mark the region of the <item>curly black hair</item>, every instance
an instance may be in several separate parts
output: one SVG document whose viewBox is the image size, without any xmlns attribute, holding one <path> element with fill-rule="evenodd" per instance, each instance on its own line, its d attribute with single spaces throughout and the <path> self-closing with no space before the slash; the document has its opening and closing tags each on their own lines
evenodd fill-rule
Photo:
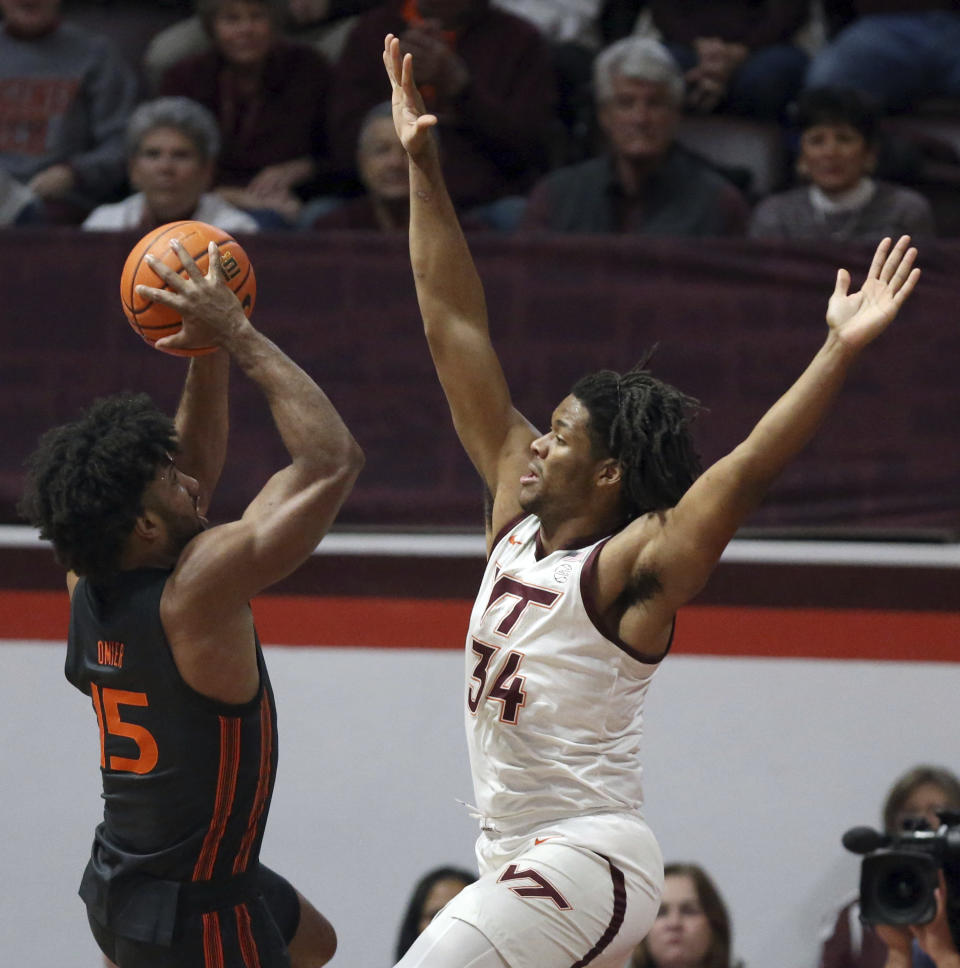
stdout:
<svg viewBox="0 0 960 968">
<path fill-rule="evenodd" d="M 700 473 L 700 460 L 693 443 L 690 427 L 700 407 L 698 401 L 652 375 L 645 367 L 648 357 L 623 375 L 611 370 L 601 370 L 579 378 L 570 391 L 588 410 L 590 417 L 588 428 L 595 458 L 612 457 L 620 463 L 623 478 L 622 499 L 626 518 L 630 520 L 650 511 L 666 509 L 675 505 Z"/>
<path fill-rule="evenodd" d="M 52 542 L 57 560 L 67 569 L 96 581 L 107 580 L 118 572 L 122 547 L 142 510 L 143 491 L 154 477 L 160 464 L 178 449 L 173 421 L 157 409 L 148 395 L 126 393 L 96 400 L 76 421 L 51 429 L 40 438 L 36 449 L 26 462 L 27 480 L 17 509 L 21 516 L 39 529 L 41 537 Z"/>
</svg>

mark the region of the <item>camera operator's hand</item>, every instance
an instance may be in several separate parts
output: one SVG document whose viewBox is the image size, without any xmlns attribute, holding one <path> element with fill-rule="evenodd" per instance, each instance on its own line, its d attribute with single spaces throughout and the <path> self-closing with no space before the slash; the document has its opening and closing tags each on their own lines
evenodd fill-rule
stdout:
<svg viewBox="0 0 960 968">
<path fill-rule="evenodd" d="M 884 968 L 911 968 L 911 945 L 914 938 L 922 949 L 933 961 L 938 968 L 960 968 L 960 955 L 953 941 L 946 914 L 946 888 L 943 872 L 939 871 L 939 886 L 936 890 L 937 909 L 934 919 L 927 924 L 905 926 L 875 925 L 876 932 L 888 947 L 888 956 Z"/>
<path fill-rule="evenodd" d="M 939 873 L 939 885 L 936 890 L 937 908 L 936 915 L 932 921 L 923 925 L 914 925 L 910 928 L 918 943 L 934 962 L 938 968 L 960 968 L 960 955 L 953 941 L 946 913 L 946 896 L 947 890 L 942 869 Z"/>
<path fill-rule="evenodd" d="M 888 953 L 884 968 L 911 968 L 912 963 L 911 950 L 913 938 L 910 928 L 905 926 L 877 924 L 873 926 L 880 939 L 887 945 Z"/>
</svg>

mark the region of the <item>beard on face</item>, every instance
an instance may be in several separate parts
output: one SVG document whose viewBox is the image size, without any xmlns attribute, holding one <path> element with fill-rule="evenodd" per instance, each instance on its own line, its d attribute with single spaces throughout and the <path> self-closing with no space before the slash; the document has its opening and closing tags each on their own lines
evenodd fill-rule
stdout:
<svg viewBox="0 0 960 968">
<path fill-rule="evenodd" d="M 180 555 L 188 543 L 198 534 L 206 528 L 206 523 L 199 514 L 191 515 L 174 513 L 166 509 L 156 509 L 158 513 L 166 525 L 170 549 L 176 558 Z"/>
</svg>

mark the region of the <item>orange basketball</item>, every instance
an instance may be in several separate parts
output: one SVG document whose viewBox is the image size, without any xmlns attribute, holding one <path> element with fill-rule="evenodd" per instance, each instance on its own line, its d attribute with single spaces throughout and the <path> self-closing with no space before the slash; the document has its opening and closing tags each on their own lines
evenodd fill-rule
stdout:
<svg viewBox="0 0 960 968">
<path fill-rule="evenodd" d="M 194 260 L 202 273 L 208 270 L 208 242 L 215 241 L 220 251 L 222 271 L 231 290 L 237 295 L 247 316 L 253 312 L 256 294 L 256 280 L 252 265 L 244 250 L 229 234 L 218 228 L 200 221 L 178 221 L 161 226 L 146 234 L 133 248 L 126 259 L 121 276 L 121 299 L 124 312 L 134 330 L 151 345 L 161 338 L 176 333 L 181 327 L 182 320 L 174 309 L 138 295 L 135 287 L 142 284 L 157 288 L 168 288 L 144 259 L 149 253 L 186 278 L 180 259 L 170 245 L 171 239 L 178 239 Z M 193 356 L 214 352 L 216 346 L 165 350 L 176 355 Z"/>
</svg>

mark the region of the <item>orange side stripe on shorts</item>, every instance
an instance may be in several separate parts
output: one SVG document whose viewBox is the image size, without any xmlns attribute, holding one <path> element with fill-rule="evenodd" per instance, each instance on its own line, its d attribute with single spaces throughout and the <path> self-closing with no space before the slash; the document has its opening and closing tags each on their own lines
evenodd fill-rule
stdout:
<svg viewBox="0 0 960 968">
<path fill-rule="evenodd" d="M 251 918 L 246 904 L 240 904 L 235 909 L 239 945 L 245 968 L 261 968 L 257 945 L 253 935 Z"/>
<path fill-rule="evenodd" d="M 204 962 L 205 968 L 224 968 L 224 959 L 218 912 L 209 912 L 202 914 Z"/>
<path fill-rule="evenodd" d="M 260 720 L 260 757 L 258 781 L 248 823 L 233 865 L 233 873 L 237 874 L 246 871 L 253 843 L 256 837 L 269 793 L 272 752 L 272 713 L 265 690 L 261 699 Z"/>
<path fill-rule="evenodd" d="M 193 880 L 209 880 L 212 876 L 219 848 L 232 807 L 236 787 L 240 753 L 240 720 L 234 717 L 220 716 L 220 760 L 213 816 L 202 846 L 193 874 Z"/>
</svg>

